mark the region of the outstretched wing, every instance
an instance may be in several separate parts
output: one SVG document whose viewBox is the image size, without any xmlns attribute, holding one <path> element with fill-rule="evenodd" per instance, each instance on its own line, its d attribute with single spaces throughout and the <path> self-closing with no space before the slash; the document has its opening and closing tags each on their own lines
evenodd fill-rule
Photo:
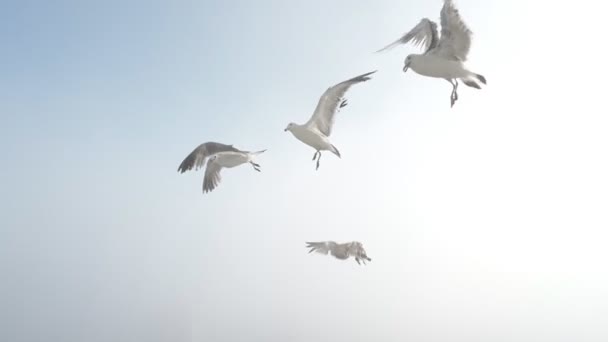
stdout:
<svg viewBox="0 0 608 342">
<path fill-rule="evenodd" d="M 220 172 L 222 168 L 216 160 L 217 159 L 212 159 L 207 165 L 203 182 L 203 193 L 210 192 L 214 190 L 219 184 L 221 180 Z"/>
<path fill-rule="evenodd" d="M 311 248 L 310 253 L 315 252 L 326 255 L 329 253 L 333 256 L 338 259 L 344 260 L 349 258 L 350 254 L 349 248 L 349 244 L 339 244 L 333 241 L 326 241 L 324 242 L 307 242 L 307 248 Z"/>
<path fill-rule="evenodd" d="M 439 39 L 438 35 L 437 24 L 433 21 L 427 18 L 423 18 L 416 26 L 396 41 L 375 52 L 380 52 L 391 49 L 401 44 L 405 44 L 411 41 L 416 46 L 423 46 L 425 53 L 436 47 Z"/>
<path fill-rule="evenodd" d="M 191 152 L 182 162 L 178 168 L 178 172 L 183 173 L 193 169 L 197 170 L 203 167 L 207 158 L 212 155 L 217 153 L 227 151 L 238 152 L 240 151 L 232 146 L 234 145 L 229 145 L 213 142 L 207 142 L 200 145 Z"/>
<path fill-rule="evenodd" d="M 346 105 L 346 101 L 342 101 L 345 94 L 352 85 L 372 79 L 368 77 L 377 71 L 372 72 L 369 72 L 339 83 L 327 89 L 322 95 L 312 116 L 305 125 L 311 128 L 315 128 L 326 136 L 330 136 L 338 106 L 343 107 Z"/>
<path fill-rule="evenodd" d="M 470 50 L 472 33 L 463 20 L 455 6 L 452 0 L 445 0 L 444 5 L 441 11 L 441 36 L 436 49 L 432 53 L 437 54 L 445 58 L 456 60 L 465 61 Z"/>
<path fill-rule="evenodd" d="M 330 244 L 333 242 L 329 241 L 326 241 L 324 242 L 306 242 L 307 246 L 305 247 L 310 248 L 311 248 L 309 252 L 310 253 L 314 252 L 326 255 L 328 254 L 331 248 Z"/>
</svg>

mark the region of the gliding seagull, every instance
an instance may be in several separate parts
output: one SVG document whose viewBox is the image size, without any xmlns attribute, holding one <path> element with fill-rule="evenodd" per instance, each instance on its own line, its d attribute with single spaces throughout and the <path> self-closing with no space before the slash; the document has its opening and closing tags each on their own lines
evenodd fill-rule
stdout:
<svg viewBox="0 0 608 342">
<path fill-rule="evenodd" d="M 372 71 L 337 84 L 327 89 L 322 95 L 312 116 L 307 123 L 300 125 L 293 123 L 289 123 L 285 130 L 290 132 L 299 140 L 315 149 L 316 151 L 313 157 L 313 161 L 317 159 L 316 168 L 318 170 L 321 157 L 321 151 L 325 150 L 330 151 L 341 158 L 339 151 L 329 140 L 333 125 L 335 115 L 339 110 L 347 105 L 347 100 L 343 98 L 345 94 L 352 85 L 371 79 L 370 75 L 377 71 Z"/>
<path fill-rule="evenodd" d="M 462 19 L 452 0 L 445 0 L 441 13 L 441 38 L 438 34 L 436 23 L 427 18 L 422 19 L 413 29 L 391 44 L 377 51 L 378 52 L 390 49 L 400 44 L 405 44 L 411 41 L 415 45 L 422 45 L 425 50 L 423 54 L 410 54 L 405 58 L 403 72 L 405 72 L 410 68 L 415 72 L 423 76 L 447 79 L 453 87 L 451 102 L 452 108 L 458 97 L 457 90 L 459 78 L 464 84 L 470 87 L 482 89 L 476 81 L 486 84 L 485 77 L 468 70 L 464 65 L 470 49 L 472 33 Z"/>
<path fill-rule="evenodd" d="M 207 163 L 203 183 L 203 193 L 210 192 L 214 190 L 219 184 L 221 180 L 220 172 L 222 168 L 231 168 L 246 163 L 251 164 L 256 171 L 260 172 L 260 165 L 253 161 L 253 157 L 264 152 L 265 150 L 255 152 L 243 151 L 237 149 L 232 146 L 214 142 L 207 142 L 200 145 L 189 154 L 183 161 L 178 168 L 178 172 L 183 173 L 192 169 L 197 170 L 203 167 L 207 159 L 210 159 Z"/>
<path fill-rule="evenodd" d="M 366 252 L 360 242 L 355 241 L 347 243 L 339 244 L 333 241 L 325 241 L 323 242 L 306 242 L 307 246 L 306 247 L 311 249 L 309 253 L 315 252 L 326 255 L 329 253 L 336 258 L 342 260 L 347 260 L 350 256 L 354 256 L 356 261 L 360 266 L 360 259 L 366 265 L 365 261 L 372 261 L 366 254 Z"/>
</svg>

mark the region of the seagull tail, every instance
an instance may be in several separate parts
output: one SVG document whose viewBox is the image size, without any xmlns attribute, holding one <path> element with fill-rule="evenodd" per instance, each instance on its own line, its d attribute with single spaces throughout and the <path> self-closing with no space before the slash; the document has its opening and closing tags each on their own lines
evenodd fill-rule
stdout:
<svg viewBox="0 0 608 342">
<path fill-rule="evenodd" d="M 341 157 L 341 155 L 338 149 L 332 144 L 331 146 L 332 148 L 331 152 L 338 156 L 340 159 Z"/>
<path fill-rule="evenodd" d="M 482 89 L 481 88 L 478 83 L 472 80 L 462 79 L 464 80 L 462 80 L 464 84 L 470 87 L 478 89 Z"/>
<path fill-rule="evenodd" d="M 472 72 L 468 72 L 468 76 L 465 77 L 461 79 L 465 85 L 466 85 L 473 88 L 480 89 L 481 89 L 480 83 L 484 85 L 488 84 L 487 83 L 486 79 L 483 75 L 474 73 Z"/>
</svg>

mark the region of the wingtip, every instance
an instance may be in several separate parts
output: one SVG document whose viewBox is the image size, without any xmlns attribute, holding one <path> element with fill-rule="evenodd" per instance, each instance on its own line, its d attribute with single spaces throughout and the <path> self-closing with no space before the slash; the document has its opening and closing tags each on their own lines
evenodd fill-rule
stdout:
<svg viewBox="0 0 608 342">
<path fill-rule="evenodd" d="M 369 80 L 372 78 L 370 77 L 373 73 L 374 74 L 379 70 L 375 70 L 370 72 L 369 72 L 363 75 L 363 77 L 365 80 Z"/>
<path fill-rule="evenodd" d="M 370 76 L 378 71 L 379 70 L 373 70 L 375 71 L 368 72 L 360 75 L 350 80 L 351 81 L 360 82 L 364 82 L 372 79 Z"/>
</svg>

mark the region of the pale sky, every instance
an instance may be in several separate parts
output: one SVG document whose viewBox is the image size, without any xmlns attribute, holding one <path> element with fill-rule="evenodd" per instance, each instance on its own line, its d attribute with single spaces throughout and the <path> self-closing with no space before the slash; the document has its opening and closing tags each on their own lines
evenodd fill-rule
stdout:
<svg viewBox="0 0 608 342">
<path fill-rule="evenodd" d="M 489 80 L 484 90 L 459 87 L 460 100 L 449 109 L 450 84 L 401 71 L 406 55 L 420 50 L 407 45 L 379 55 L 373 53 L 427 17 L 438 21 L 442 1 L 277 1 L 264 0 L 231 2 L 215 1 L 7 1 L 0 4 L 0 96 L 2 163 L 0 202 L 0 341 L 215 341 L 418 341 L 608 341 L 608 231 L 608 117 L 604 109 L 607 52 L 602 41 L 604 5 L 601 1 L 456 0 L 457 6 L 474 35 L 468 66 Z M 313 150 L 282 130 L 290 122 L 303 123 L 309 119 L 323 90 L 338 82 L 377 68 L 373 80 L 351 88 L 348 106 L 338 114 L 331 139 L 342 154 L 342 160 L 325 152 L 319 171 L 314 171 Z M 177 174 L 177 166 L 193 148 L 204 141 L 220 141 L 247 150 L 269 149 L 258 158 L 261 174 L 246 166 L 224 171 L 222 183 L 212 194 L 201 194 L 203 172 Z M 361 241 L 373 261 L 366 266 L 306 252 L 305 241 Z"/>
</svg>

